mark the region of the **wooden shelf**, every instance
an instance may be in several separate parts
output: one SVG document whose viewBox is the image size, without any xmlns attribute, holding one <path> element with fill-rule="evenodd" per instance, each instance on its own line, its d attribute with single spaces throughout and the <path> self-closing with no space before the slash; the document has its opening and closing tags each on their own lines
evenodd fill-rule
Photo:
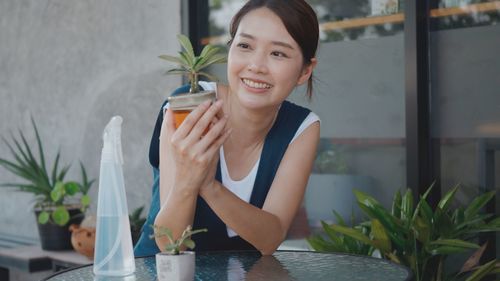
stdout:
<svg viewBox="0 0 500 281">
<path fill-rule="evenodd" d="M 320 24 L 320 30 L 325 31 L 345 29 L 357 28 L 375 25 L 402 23 L 404 20 L 404 13 L 397 13 L 397 14 L 374 16 L 363 18 L 346 19 L 346 20 L 328 22 Z M 430 13 L 431 18 L 436 18 L 457 15 L 462 15 L 496 11 L 500 12 L 500 1 L 491 1 L 493 2 L 478 3 L 460 7 L 456 7 L 432 9 Z M 229 36 L 215 36 L 213 37 L 203 38 L 200 42 L 204 45 L 209 43 L 214 44 L 226 44 L 229 39 Z"/>
<path fill-rule="evenodd" d="M 404 13 L 399 13 L 390 15 L 378 16 L 350 19 L 339 21 L 324 23 L 320 25 L 320 29 L 326 31 L 330 30 L 345 29 L 364 27 L 374 25 L 378 25 L 390 23 L 402 23 L 404 20 Z M 446 17 L 446 16 L 459 15 L 471 14 L 483 12 L 500 11 L 500 1 L 496 1 L 492 2 L 480 3 L 461 7 L 441 8 L 431 10 L 429 15 L 433 18 Z"/>
</svg>

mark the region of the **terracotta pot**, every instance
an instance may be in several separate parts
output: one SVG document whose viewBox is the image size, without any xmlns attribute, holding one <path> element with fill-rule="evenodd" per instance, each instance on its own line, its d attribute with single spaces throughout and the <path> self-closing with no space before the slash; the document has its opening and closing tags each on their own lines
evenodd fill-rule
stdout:
<svg viewBox="0 0 500 281">
<path fill-rule="evenodd" d="M 156 254 L 156 261 L 157 277 L 159 281 L 190 281 L 194 280 L 195 262 L 195 252 L 188 251 L 184 251 L 177 255 L 173 255 L 166 253 L 160 253 Z"/>
<path fill-rule="evenodd" d="M 71 242 L 74 249 L 79 253 L 89 258 L 89 259 L 93 259 L 94 253 L 95 241 L 95 237 L 96 227 L 79 227 L 81 225 L 73 224 L 68 228 L 72 233 L 71 238 Z"/>
</svg>

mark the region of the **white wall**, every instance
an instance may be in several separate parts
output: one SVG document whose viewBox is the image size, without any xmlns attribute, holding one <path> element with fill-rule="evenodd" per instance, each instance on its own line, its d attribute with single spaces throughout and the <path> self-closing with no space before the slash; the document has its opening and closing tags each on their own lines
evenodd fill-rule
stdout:
<svg viewBox="0 0 500 281">
<path fill-rule="evenodd" d="M 36 118 L 49 160 L 53 158 L 60 147 L 63 163 L 74 163 L 67 178 L 79 179 L 78 160 L 83 161 L 91 177 L 98 179 L 102 129 L 113 115 L 123 116 L 122 140 L 125 164 L 124 169 L 129 209 L 149 203 L 152 180 L 147 156 L 150 137 L 159 107 L 171 89 L 180 84 L 180 78 L 162 75 L 168 66 L 158 58 L 159 54 L 176 52 L 179 48 L 175 37 L 180 31 L 180 1 L 88 0 L 2 0 L 0 4 L 0 121 L 0 136 L 9 138 L 9 132 L 19 128 L 26 134 L 29 142 L 35 143 L 29 116 Z M 3 187 L 0 191 L 0 231 L 32 237 L 38 237 L 34 215 L 29 207 L 33 197 L 28 194 L 6 191 Z M 0 182 L 14 182 L 18 179 L 0 168 Z M 0 157 L 10 157 L 6 146 L 0 143 Z M 98 184 L 92 187 L 91 196 L 96 199 Z"/>
</svg>

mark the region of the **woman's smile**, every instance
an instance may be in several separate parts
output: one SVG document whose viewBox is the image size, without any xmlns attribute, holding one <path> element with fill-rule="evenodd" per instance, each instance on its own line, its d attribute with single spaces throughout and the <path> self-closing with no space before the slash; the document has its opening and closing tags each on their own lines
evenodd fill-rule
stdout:
<svg viewBox="0 0 500 281">
<path fill-rule="evenodd" d="M 267 90 L 273 87 L 272 85 L 265 82 L 254 80 L 246 78 L 242 78 L 241 80 L 248 90 L 262 92 L 263 90 Z"/>
</svg>

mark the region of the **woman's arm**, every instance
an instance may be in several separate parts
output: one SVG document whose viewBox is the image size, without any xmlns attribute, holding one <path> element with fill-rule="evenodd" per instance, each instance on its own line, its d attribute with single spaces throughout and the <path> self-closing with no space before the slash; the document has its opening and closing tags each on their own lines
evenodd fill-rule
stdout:
<svg viewBox="0 0 500 281">
<path fill-rule="evenodd" d="M 175 129 L 172 112 L 167 109 L 160 136 L 160 202 L 161 206 L 154 224 L 171 229 L 174 239 L 178 238 L 187 225 L 191 225 L 193 221 L 197 197 L 201 186 L 206 185 L 213 181 L 218 160 L 218 150 L 229 134 L 229 130 L 224 130 L 227 118 L 217 119 L 216 114 L 221 110 L 222 102 L 220 101 L 212 105 L 206 103 L 199 106 L 192 112 L 188 116 L 179 128 Z M 169 242 L 167 237 L 156 237 L 157 246 L 161 249 Z M 210 126 L 208 132 L 204 134 L 205 129 Z"/>
<path fill-rule="evenodd" d="M 255 247 L 264 255 L 272 254 L 284 240 L 289 227 L 301 203 L 312 167 L 319 138 L 320 125 L 318 121 L 311 125 L 296 139 L 290 144 L 282 160 L 262 209 L 256 207 L 244 201 L 239 198 L 217 181 L 211 186 L 203 186 L 200 190 L 200 194 L 216 214 L 232 229 Z"/>
</svg>

